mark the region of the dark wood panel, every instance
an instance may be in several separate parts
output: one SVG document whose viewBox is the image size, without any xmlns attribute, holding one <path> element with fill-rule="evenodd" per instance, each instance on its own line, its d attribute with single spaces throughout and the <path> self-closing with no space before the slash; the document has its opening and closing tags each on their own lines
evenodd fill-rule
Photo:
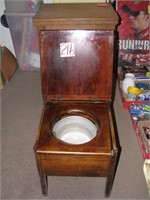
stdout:
<svg viewBox="0 0 150 200">
<path fill-rule="evenodd" d="M 94 152 L 106 154 L 110 154 L 113 147 L 112 148 L 112 144 L 115 141 L 111 141 L 114 129 L 110 127 L 113 126 L 113 121 L 111 117 L 109 115 L 110 110 L 111 112 L 111 107 L 105 103 L 89 103 L 67 102 L 61 102 L 59 103 L 51 103 L 50 105 L 46 106 L 44 113 L 42 116 L 42 123 L 40 127 L 40 134 L 38 140 L 38 144 L 37 148 L 38 152 L 46 152 L 44 151 L 50 152 L 54 151 L 61 152 L 88 152 L 89 154 Z M 52 133 L 51 129 L 52 125 L 57 117 L 61 115 L 61 113 L 66 113 L 71 111 L 72 110 L 78 110 L 82 112 L 82 117 L 86 114 L 96 117 L 94 120 L 97 120 L 99 125 L 99 130 L 96 138 L 91 141 L 88 143 L 80 145 L 75 146 L 73 145 L 64 144 L 64 143 L 56 139 Z"/>
<path fill-rule="evenodd" d="M 58 97 L 62 97 L 65 101 L 65 99 L 76 100 L 87 99 L 96 98 L 100 100 L 103 99 L 111 99 L 112 93 L 112 81 L 113 51 L 113 33 L 105 31 L 41 31 L 41 43 L 42 77 L 42 93 L 50 99 L 55 99 Z M 63 51 L 66 57 L 61 57 L 61 53 Z M 62 51 L 60 45 L 64 45 Z M 72 51 L 74 54 L 72 57 Z M 69 53 L 69 57 L 67 57 Z"/>
<path fill-rule="evenodd" d="M 113 8 L 110 3 L 106 4 L 102 7 L 97 4 L 57 4 L 41 5 L 36 15 L 33 20 L 37 27 L 39 39 L 41 58 L 42 96 L 43 94 L 44 105 L 34 149 L 43 194 L 47 196 L 48 188 L 47 175 L 88 176 L 106 176 L 107 180 L 105 196 L 108 197 L 111 191 L 118 159 L 118 145 L 116 139 L 116 134 L 114 128 L 114 122 L 112 116 L 112 92 L 113 58 L 113 51 L 114 33 L 115 27 L 118 22 L 118 18 Z M 72 115 L 72 111 L 80 111 L 80 116 L 90 119 L 98 128 L 97 136 L 87 143 L 78 145 L 68 144 L 61 141 L 54 136 L 52 129 L 53 125 L 63 116 L 64 117 Z"/>
<path fill-rule="evenodd" d="M 46 175 L 54 175 L 69 176 L 70 174 L 73 176 L 107 176 L 109 167 L 110 166 L 111 156 L 112 155 L 106 156 L 100 155 L 96 156 L 84 155 L 85 156 L 77 155 L 62 155 L 56 154 L 58 155 L 51 154 L 53 155 L 48 154 L 50 155 L 41 155 L 42 163 L 44 171 Z"/>
</svg>

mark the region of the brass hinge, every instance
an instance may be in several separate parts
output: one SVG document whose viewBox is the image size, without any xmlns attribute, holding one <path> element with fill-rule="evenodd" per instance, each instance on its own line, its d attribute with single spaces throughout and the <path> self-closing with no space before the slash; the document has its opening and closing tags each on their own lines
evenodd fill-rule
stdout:
<svg viewBox="0 0 150 200">
<path fill-rule="evenodd" d="M 55 99 L 47 100 L 43 100 L 43 102 L 46 106 L 47 105 L 50 103 L 55 103 L 62 102 L 63 101 L 63 97 L 61 96 L 56 97 Z"/>
<path fill-rule="evenodd" d="M 62 102 L 63 101 L 63 97 L 62 96 L 58 96 L 57 98 L 56 96 L 55 102 Z"/>
<path fill-rule="evenodd" d="M 105 102 L 107 104 L 111 104 L 113 102 L 110 100 L 101 100 L 96 96 L 95 96 L 91 97 L 92 104 L 93 103 L 104 103 Z"/>
<path fill-rule="evenodd" d="M 97 96 L 93 96 L 92 98 L 91 96 L 91 101 L 94 103 L 99 103 L 99 100 Z"/>
</svg>

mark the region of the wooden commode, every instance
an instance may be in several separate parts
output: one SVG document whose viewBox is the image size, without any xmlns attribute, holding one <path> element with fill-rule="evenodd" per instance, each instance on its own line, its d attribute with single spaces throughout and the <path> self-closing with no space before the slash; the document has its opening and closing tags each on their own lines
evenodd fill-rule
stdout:
<svg viewBox="0 0 150 200">
<path fill-rule="evenodd" d="M 104 6 L 93 3 L 73 3 L 71 4 L 42 4 L 33 20 L 36 26 L 38 31 L 41 61 L 41 76 L 43 104 L 43 110 L 36 140 L 34 148 L 37 165 L 41 183 L 42 191 L 44 195 L 48 195 L 48 176 L 98 176 L 107 178 L 105 196 L 109 198 L 112 187 L 120 149 L 119 144 L 117 143 L 115 126 L 113 117 L 113 102 L 112 97 L 113 89 L 112 85 L 113 77 L 114 32 L 118 21 L 118 17 L 110 3 Z"/>
</svg>

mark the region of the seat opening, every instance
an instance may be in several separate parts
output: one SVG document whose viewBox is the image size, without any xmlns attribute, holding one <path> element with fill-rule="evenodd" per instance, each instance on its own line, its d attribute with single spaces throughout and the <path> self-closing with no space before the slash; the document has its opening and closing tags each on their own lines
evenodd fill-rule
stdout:
<svg viewBox="0 0 150 200">
<path fill-rule="evenodd" d="M 89 142 L 94 138 L 95 138 L 97 134 L 99 129 L 99 125 L 97 120 L 93 117 L 90 115 L 86 114 L 82 112 L 75 111 L 71 111 L 73 112 L 70 112 L 63 114 L 56 118 L 52 128 L 52 132 L 55 137 L 63 142 L 70 144 L 78 145 L 79 144 L 83 144 Z"/>
</svg>

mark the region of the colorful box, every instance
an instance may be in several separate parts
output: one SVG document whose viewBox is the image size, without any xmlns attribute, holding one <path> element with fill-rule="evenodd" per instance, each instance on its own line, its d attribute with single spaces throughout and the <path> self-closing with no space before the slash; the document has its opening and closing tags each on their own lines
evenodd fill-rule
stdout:
<svg viewBox="0 0 150 200">
<path fill-rule="evenodd" d="M 143 159 L 150 159 L 150 102 L 146 102 L 148 103 L 134 104 L 136 103 L 131 104 L 129 110 L 133 126 L 134 129 L 139 143 L 140 148 L 142 153 Z"/>
</svg>

